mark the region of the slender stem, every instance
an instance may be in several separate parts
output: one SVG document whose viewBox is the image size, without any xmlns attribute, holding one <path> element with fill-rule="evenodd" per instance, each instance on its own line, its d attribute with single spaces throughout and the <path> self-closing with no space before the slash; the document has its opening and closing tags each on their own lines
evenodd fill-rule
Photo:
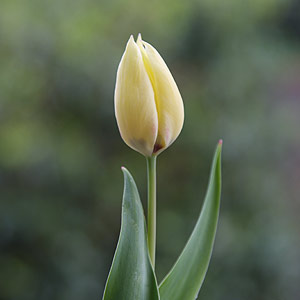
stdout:
<svg viewBox="0 0 300 300">
<path fill-rule="evenodd" d="M 150 259 L 152 263 L 153 269 L 155 268 L 155 262 L 156 240 L 156 156 L 146 157 L 147 162 L 148 192 L 148 245 L 150 257 Z"/>
</svg>

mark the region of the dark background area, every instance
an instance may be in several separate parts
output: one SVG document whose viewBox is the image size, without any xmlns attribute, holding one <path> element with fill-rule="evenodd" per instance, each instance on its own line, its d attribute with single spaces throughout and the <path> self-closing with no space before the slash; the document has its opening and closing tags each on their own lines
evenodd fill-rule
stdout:
<svg viewBox="0 0 300 300">
<path fill-rule="evenodd" d="M 1 0 L 0 7 L 0 300 L 59 299 L 66 300 L 101 299 L 119 233 L 123 180 L 120 168 L 123 164 L 131 171 L 137 183 L 144 206 L 146 198 L 146 163 L 142 156 L 128 148 L 120 138 L 114 115 L 113 98 L 116 70 L 130 34 L 142 33 L 143 39 L 157 48 L 167 63 L 181 91 L 185 107 L 185 122 L 183 130 L 176 142 L 158 158 L 158 218 L 157 271 L 159 282 L 175 261 L 187 240 L 199 214 L 204 196 L 213 152 L 219 138 L 223 138 L 223 187 L 221 213 L 213 257 L 199 299 L 222 300 L 300 300 L 300 196 L 300 2 L 276 0 L 183 1 L 179 0 L 156 1 L 32 0 Z"/>
</svg>

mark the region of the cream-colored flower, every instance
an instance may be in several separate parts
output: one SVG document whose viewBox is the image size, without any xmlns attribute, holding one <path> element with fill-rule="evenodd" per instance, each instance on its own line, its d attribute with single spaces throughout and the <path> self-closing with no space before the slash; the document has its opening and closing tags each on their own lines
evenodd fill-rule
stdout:
<svg viewBox="0 0 300 300">
<path fill-rule="evenodd" d="M 156 49 L 149 44 L 143 41 L 140 34 L 136 43 L 131 35 L 118 68 L 115 91 L 115 112 L 118 125 L 121 135 L 127 145 L 146 156 L 156 155 L 172 144 L 179 134 L 182 128 L 184 119 L 184 110 L 181 96 L 176 84 L 168 68 Z"/>
</svg>

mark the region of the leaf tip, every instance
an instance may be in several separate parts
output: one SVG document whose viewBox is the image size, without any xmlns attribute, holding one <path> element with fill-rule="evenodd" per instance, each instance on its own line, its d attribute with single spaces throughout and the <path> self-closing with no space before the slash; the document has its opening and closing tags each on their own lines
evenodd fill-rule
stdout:
<svg viewBox="0 0 300 300">
<path fill-rule="evenodd" d="M 129 173 L 127 169 L 123 166 L 121 166 L 121 170 L 124 174 Z"/>
<path fill-rule="evenodd" d="M 123 173 L 125 180 L 126 178 L 132 180 L 133 180 L 133 179 L 129 171 L 123 166 L 122 165 L 121 169 Z"/>
</svg>

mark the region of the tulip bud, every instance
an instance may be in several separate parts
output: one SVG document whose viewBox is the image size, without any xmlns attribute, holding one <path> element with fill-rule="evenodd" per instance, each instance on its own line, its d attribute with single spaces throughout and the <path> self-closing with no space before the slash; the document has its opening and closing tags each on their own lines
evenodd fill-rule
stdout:
<svg viewBox="0 0 300 300">
<path fill-rule="evenodd" d="M 136 43 L 131 35 L 118 68 L 115 90 L 115 112 L 117 121 L 121 136 L 128 146 L 148 157 L 154 155 L 158 154 L 172 144 L 179 134 L 182 128 L 184 119 L 184 110 L 181 96 L 176 84 L 168 68 L 157 50 L 149 44 L 141 40 L 140 34 Z"/>
</svg>

